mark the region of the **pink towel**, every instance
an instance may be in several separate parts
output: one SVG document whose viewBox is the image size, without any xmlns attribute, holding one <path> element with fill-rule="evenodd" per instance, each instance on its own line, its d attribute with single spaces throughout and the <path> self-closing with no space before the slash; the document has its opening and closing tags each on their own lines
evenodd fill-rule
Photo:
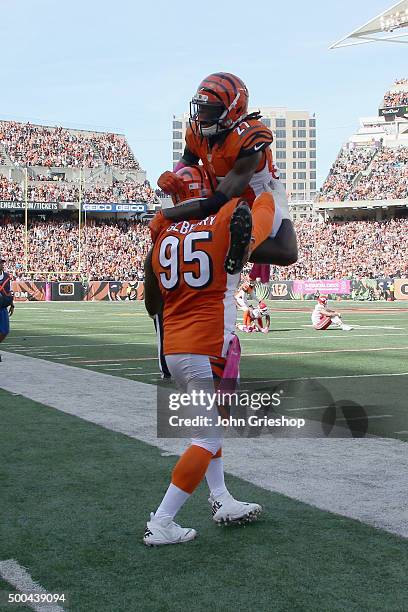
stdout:
<svg viewBox="0 0 408 612">
<path fill-rule="evenodd" d="M 226 362 L 222 378 L 217 389 L 221 397 L 223 393 L 233 393 L 236 389 L 239 378 L 239 369 L 241 349 L 239 338 L 234 334 L 230 342 L 227 355 Z"/>
</svg>

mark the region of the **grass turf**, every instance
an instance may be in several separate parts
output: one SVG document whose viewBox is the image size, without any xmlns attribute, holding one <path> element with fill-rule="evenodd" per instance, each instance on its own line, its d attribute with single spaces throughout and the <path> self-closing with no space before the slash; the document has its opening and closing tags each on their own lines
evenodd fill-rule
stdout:
<svg viewBox="0 0 408 612">
<path fill-rule="evenodd" d="M 351 333 L 338 330 L 317 332 L 310 327 L 310 313 L 314 302 L 294 301 L 273 301 L 268 304 L 272 310 L 272 330 L 269 335 L 240 333 L 243 351 L 241 374 L 243 379 L 254 378 L 265 380 L 320 376 L 319 383 L 325 386 L 336 400 L 352 399 L 363 405 L 369 417 L 369 433 L 408 440 L 408 424 L 404 390 L 407 383 L 408 339 L 408 306 L 403 302 L 386 303 L 382 302 L 357 303 L 344 301 L 335 306 L 344 312 L 345 321 L 356 327 Z M 157 364 L 154 327 L 141 302 L 51 302 L 51 303 L 18 303 L 12 321 L 12 332 L 2 346 L 6 350 L 156 385 L 160 380 Z M 389 375 L 372 378 L 373 374 Z"/>
<path fill-rule="evenodd" d="M 405 610 L 408 567 L 407 543 L 399 538 L 351 520 L 324 512 L 277 494 L 271 493 L 230 476 L 227 482 L 235 496 L 261 502 L 266 510 L 263 520 L 245 528 L 218 528 L 211 522 L 205 487 L 201 486 L 180 513 L 180 523 L 198 528 L 200 539 L 182 546 L 147 550 L 140 542 L 148 512 L 156 507 L 165 489 L 175 458 L 162 455 L 159 449 L 0 390 L 1 518 L 1 559 L 14 559 L 27 568 L 33 578 L 50 592 L 65 592 L 68 596 L 67 609 L 77 612 L 117 612 L 134 610 L 175 612 L 191 608 L 195 610 L 331 610 Z"/>
</svg>

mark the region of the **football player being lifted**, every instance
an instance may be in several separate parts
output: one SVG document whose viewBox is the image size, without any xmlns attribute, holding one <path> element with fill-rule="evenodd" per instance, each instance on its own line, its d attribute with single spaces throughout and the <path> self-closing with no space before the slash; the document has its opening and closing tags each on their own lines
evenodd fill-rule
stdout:
<svg viewBox="0 0 408 612">
<path fill-rule="evenodd" d="M 211 181 L 213 192 L 210 196 L 192 205 L 188 204 L 164 211 L 165 218 L 173 220 L 202 219 L 215 213 L 233 197 L 241 197 L 251 206 L 257 196 L 264 191 L 272 193 L 274 201 L 274 219 L 267 238 L 257 249 L 253 250 L 250 261 L 260 264 L 271 264 L 285 266 L 297 262 L 297 247 L 296 236 L 290 216 L 285 189 L 274 166 L 270 146 L 273 140 L 272 132 L 261 122 L 259 113 L 248 113 L 248 91 L 241 79 L 230 73 L 219 72 L 210 75 L 202 81 L 190 104 L 190 125 L 187 129 L 184 153 L 172 172 L 163 172 L 158 181 L 159 188 L 172 195 L 182 187 L 176 171 L 185 166 L 190 166 L 202 163 Z M 264 223 L 270 223 L 267 217 Z"/>
</svg>

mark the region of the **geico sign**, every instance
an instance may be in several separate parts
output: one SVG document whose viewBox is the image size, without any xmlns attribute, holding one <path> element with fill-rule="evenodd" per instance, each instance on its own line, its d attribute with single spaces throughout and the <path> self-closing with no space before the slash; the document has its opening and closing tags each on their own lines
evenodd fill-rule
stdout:
<svg viewBox="0 0 408 612">
<path fill-rule="evenodd" d="M 102 212 L 145 212 L 145 204 L 83 204 L 83 210 L 87 211 Z"/>
<path fill-rule="evenodd" d="M 272 296 L 281 297 L 285 297 L 288 293 L 288 289 L 286 284 L 284 283 L 273 283 L 271 286 L 271 292 Z"/>
</svg>

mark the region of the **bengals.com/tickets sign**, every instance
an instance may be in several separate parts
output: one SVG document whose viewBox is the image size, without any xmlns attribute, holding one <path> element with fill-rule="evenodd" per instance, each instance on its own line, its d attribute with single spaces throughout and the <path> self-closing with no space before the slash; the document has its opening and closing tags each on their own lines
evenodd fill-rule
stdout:
<svg viewBox="0 0 408 612">
<path fill-rule="evenodd" d="M 408 279 L 395 279 L 394 282 L 394 295 L 395 299 L 400 300 L 408 300 Z"/>
<path fill-rule="evenodd" d="M 304 295 L 317 293 L 324 294 L 330 294 L 347 295 L 351 294 L 351 280 L 342 279 L 340 280 L 311 280 L 293 281 L 293 289 L 294 293 Z"/>
</svg>

